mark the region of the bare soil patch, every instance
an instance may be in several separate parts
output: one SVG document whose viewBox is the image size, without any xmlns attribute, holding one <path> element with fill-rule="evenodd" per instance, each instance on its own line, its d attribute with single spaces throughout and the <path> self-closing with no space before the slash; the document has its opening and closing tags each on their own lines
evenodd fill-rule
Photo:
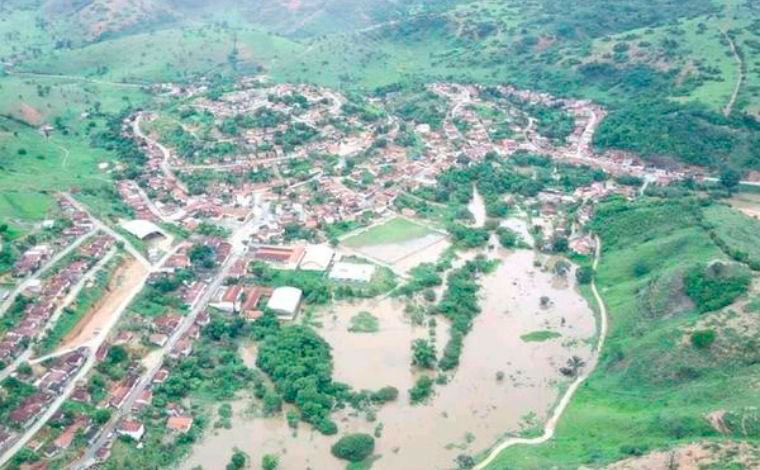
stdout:
<svg viewBox="0 0 760 470">
<path fill-rule="evenodd" d="M 109 285 L 106 293 L 68 335 L 64 339 L 62 349 L 77 347 L 84 344 L 95 336 L 129 294 L 140 282 L 145 273 L 145 267 L 131 256 L 124 264 L 120 266 Z"/>
</svg>

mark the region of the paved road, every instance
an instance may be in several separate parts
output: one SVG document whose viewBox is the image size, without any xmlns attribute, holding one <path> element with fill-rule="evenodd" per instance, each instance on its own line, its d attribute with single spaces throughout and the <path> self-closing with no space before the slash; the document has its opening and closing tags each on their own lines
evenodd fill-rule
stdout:
<svg viewBox="0 0 760 470">
<path fill-rule="evenodd" d="M 579 387 L 593 373 L 594 367 L 589 367 L 582 375 L 578 376 L 568 389 L 554 410 L 552 415 L 546 423 L 542 436 L 535 438 L 507 438 L 494 448 L 485 459 L 476 465 L 472 470 L 482 470 L 492 463 L 503 450 L 518 444 L 537 445 L 547 442 L 553 437 L 557 423 Z M 600 311 L 600 329 L 598 342 L 595 349 L 596 359 L 594 365 L 595 366 L 605 342 L 608 329 L 608 320 L 606 307 L 598 291 L 595 280 L 592 280 L 591 288 Z M 601 255 L 601 240 L 596 236 L 596 245 L 595 258 L 592 269 L 596 272 Z"/>
<path fill-rule="evenodd" d="M 233 247 L 232 253 L 211 282 L 201 298 L 175 331 L 160 352 L 160 357 L 155 366 L 144 373 L 125 401 L 123 405 L 101 429 L 99 435 L 87 449 L 81 458 L 71 465 L 70 469 L 77 470 L 86 468 L 94 462 L 97 450 L 106 444 L 122 417 L 129 415 L 134 403 L 151 384 L 155 375 L 163 365 L 163 360 L 181 338 L 195 322 L 198 316 L 206 307 L 227 276 L 230 270 L 240 257 L 244 255 L 246 248 L 243 242 L 247 239 L 252 229 L 252 221 L 248 220 L 245 224 L 234 233 L 230 240 Z"/>
<path fill-rule="evenodd" d="M 6 300 L 0 304 L 0 318 L 4 315 L 7 310 L 11 306 L 17 295 L 30 286 L 33 281 L 37 279 L 43 274 L 84 242 L 84 241 L 96 233 L 96 229 L 93 229 L 76 239 L 75 241 L 53 257 L 33 274 L 25 279 L 10 292 Z"/>
<path fill-rule="evenodd" d="M 86 207 L 74 198 L 68 193 L 63 193 L 63 196 L 75 207 L 79 210 L 85 212 L 94 223 L 96 227 L 124 244 L 124 249 L 148 269 L 152 269 L 152 266 L 149 260 L 147 260 L 143 254 L 136 250 L 128 240 L 109 226 L 93 216 Z"/>
<path fill-rule="evenodd" d="M 0 467 L 8 463 L 15 454 L 24 447 L 27 443 L 48 421 L 58 410 L 71 394 L 80 380 L 84 377 L 95 364 L 95 354 L 91 351 L 87 352 L 88 357 L 85 363 L 76 375 L 72 378 L 64 389 L 36 422 L 29 428 L 25 432 L 20 439 L 15 442 L 0 458 Z"/>
</svg>

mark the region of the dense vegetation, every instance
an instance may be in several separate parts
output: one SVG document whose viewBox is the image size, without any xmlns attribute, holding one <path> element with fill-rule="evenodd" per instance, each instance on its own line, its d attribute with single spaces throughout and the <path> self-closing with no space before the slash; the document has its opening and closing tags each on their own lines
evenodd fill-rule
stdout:
<svg viewBox="0 0 760 470">
<path fill-rule="evenodd" d="M 335 404 L 335 396 L 339 388 L 332 380 L 332 361 L 329 345 L 310 328 L 298 325 L 276 327 L 263 339 L 258 350 L 257 366 L 271 377 L 278 392 L 286 402 L 295 404 L 300 412 L 301 419 L 312 424 L 324 434 L 336 434 L 337 425 L 329 417 Z"/>
<path fill-rule="evenodd" d="M 374 439 L 371 435 L 358 433 L 345 435 L 332 446 L 331 451 L 336 457 L 353 462 L 359 462 L 365 459 L 371 455 L 374 449 Z"/>
<path fill-rule="evenodd" d="M 451 322 L 449 339 L 444 348 L 442 356 L 439 362 L 439 366 L 443 371 L 457 368 L 462 349 L 464 336 L 471 330 L 474 318 L 481 312 L 477 295 L 480 287 L 477 281 L 479 275 L 490 272 L 494 267 L 494 262 L 489 261 L 480 255 L 474 260 L 467 262 L 463 267 L 453 271 L 447 276 L 447 288 L 442 297 L 441 302 L 436 306 L 435 311 L 444 316 Z M 423 367 L 428 364 L 424 363 Z"/>
</svg>

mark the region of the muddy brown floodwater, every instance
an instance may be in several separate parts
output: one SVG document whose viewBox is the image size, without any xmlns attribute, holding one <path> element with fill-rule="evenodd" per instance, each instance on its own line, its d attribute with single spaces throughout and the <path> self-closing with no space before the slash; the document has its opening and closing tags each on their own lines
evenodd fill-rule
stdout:
<svg viewBox="0 0 760 470">
<path fill-rule="evenodd" d="M 595 319 L 587 303 L 574 288 L 557 288 L 552 275 L 533 267 L 534 253 L 529 251 L 510 252 L 499 250 L 488 254 L 503 260 L 498 269 L 482 279 L 482 311 L 465 341 L 460 366 L 451 381 L 445 386 L 436 386 L 436 395 L 427 405 L 410 406 L 407 391 L 415 380 L 410 365 L 410 342 L 427 334 L 427 328 L 412 326 L 404 314 L 404 304 L 391 299 L 334 305 L 322 315 L 320 334 L 333 346 L 334 378 L 358 389 L 375 389 L 391 384 L 401 391 L 398 401 L 379 408 L 375 422 L 369 422 L 364 415 L 353 415 L 345 411 L 334 415 L 341 433 L 356 431 L 371 433 L 382 422 L 382 434 L 376 443 L 376 452 L 380 457 L 373 465 L 373 470 L 433 470 L 455 468 L 454 459 L 460 454 L 473 454 L 488 448 L 506 432 L 519 432 L 530 415 L 542 422 L 559 396 L 559 384 L 566 381 L 558 371 L 571 355 L 578 355 L 588 362 L 591 356 L 590 339 L 594 336 Z M 302 423 L 295 437 L 283 418 L 247 418 L 236 412 L 233 429 L 217 431 L 203 440 L 182 467 L 188 469 L 201 464 L 206 469 L 222 468 L 236 446 L 249 454 L 256 466 L 267 452 L 280 455 L 281 469 L 343 470 L 346 464 L 331 457 L 330 448 L 337 438 L 322 436 Z M 348 328 L 351 316 L 363 310 L 370 311 L 379 319 L 380 329 L 377 333 L 349 333 Z M 540 330 L 553 330 L 562 336 L 543 342 L 524 342 L 520 335 Z M 439 353 L 446 341 L 448 325 L 439 318 L 436 337 Z M 552 300 L 547 308 L 540 307 L 542 295 Z M 495 378 L 502 371 L 505 377 L 501 382 Z M 235 408 L 241 410 L 244 406 L 241 401 Z"/>
</svg>

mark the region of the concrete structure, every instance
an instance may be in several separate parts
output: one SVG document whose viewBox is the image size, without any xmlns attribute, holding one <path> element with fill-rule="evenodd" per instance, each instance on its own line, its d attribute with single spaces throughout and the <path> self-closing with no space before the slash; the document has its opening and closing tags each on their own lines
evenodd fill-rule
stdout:
<svg viewBox="0 0 760 470">
<path fill-rule="evenodd" d="M 121 223 L 121 227 L 133 235 L 141 240 L 146 240 L 151 238 L 162 237 L 166 236 L 162 229 L 161 229 L 151 221 L 145 220 L 133 220 Z"/>
<path fill-rule="evenodd" d="M 337 262 L 333 267 L 329 275 L 329 278 L 336 281 L 345 282 L 351 282 L 366 283 L 370 282 L 376 269 L 374 265 L 369 264 L 342 262 Z"/>
<path fill-rule="evenodd" d="M 272 295 L 267 304 L 267 308 L 278 315 L 286 317 L 294 317 L 296 314 L 300 305 L 302 294 L 302 290 L 292 287 L 280 287 L 273 290 Z"/>
<path fill-rule="evenodd" d="M 304 256 L 299 265 L 299 269 L 307 271 L 316 271 L 323 272 L 328 270 L 335 255 L 335 251 L 327 245 L 310 245 L 306 247 Z"/>
</svg>

